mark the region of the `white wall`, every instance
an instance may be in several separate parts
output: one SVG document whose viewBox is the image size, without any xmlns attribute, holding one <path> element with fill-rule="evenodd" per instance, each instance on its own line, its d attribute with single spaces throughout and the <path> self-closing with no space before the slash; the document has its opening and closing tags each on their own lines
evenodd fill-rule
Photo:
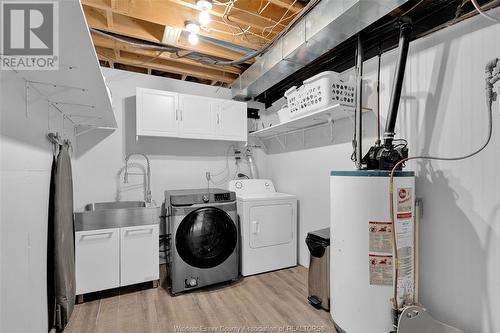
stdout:
<svg viewBox="0 0 500 333">
<path fill-rule="evenodd" d="M 406 167 L 417 171 L 417 194 L 424 198 L 424 214 L 421 229 L 421 301 L 435 317 L 472 333 L 500 332 L 500 286 L 497 279 L 500 274 L 500 186 L 498 153 L 500 149 L 498 101 L 494 113 L 494 133 L 490 146 L 479 155 L 463 162 L 415 162 Z M 410 155 L 427 154 L 450 156 L 465 154 L 480 146 L 484 140 L 487 128 L 484 85 L 484 67 L 487 61 L 500 56 L 500 24 L 493 25 L 477 17 L 411 43 L 399 118 L 399 134 L 410 139 Z M 289 138 L 292 152 L 276 153 L 280 148 L 271 142 L 267 166 L 269 175 L 275 182 L 279 190 L 297 194 L 300 200 L 300 262 L 307 265 L 307 250 L 303 243 L 306 231 L 329 226 L 329 173 L 333 170 L 349 170 L 355 168 L 350 160 L 352 124 L 348 119 L 335 124 L 335 140 L 333 145 L 298 150 L 295 138 Z M 388 107 L 396 51 L 383 55 L 381 78 L 381 109 L 384 115 Z M 375 119 L 374 115 L 365 115 L 365 149 L 374 141 Z M 374 81 L 376 77 L 376 59 L 365 64 L 366 79 Z M 318 141 L 325 140 L 325 131 L 310 134 L 311 147 Z M 500 9 L 493 13 L 500 17 Z M 370 106 L 375 107 L 370 96 Z"/>
<path fill-rule="evenodd" d="M 163 201 L 165 189 L 202 188 L 207 187 L 206 172 L 217 173 L 224 169 L 226 164 L 225 154 L 232 143 L 202 140 L 188 140 L 165 138 L 141 137 L 136 142 L 135 131 L 135 87 L 143 87 L 211 97 L 230 98 L 231 94 L 228 89 L 204 85 L 183 81 L 104 68 L 104 74 L 112 93 L 113 104 L 118 125 L 117 131 L 93 131 L 78 137 L 77 157 L 75 165 L 75 209 L 82 209 L 85 204 L 92 202 L 120 200 L 144 200 L 143 176 L 129 176 L 129 184 L 123 184 L 123 173 L 119 174 L 123 167 L 126 154 L 133 152 L 144 153 L 150 157 L 152 174 L 152 198 L 159 204 Z M 128 171 L 141 173 L 145 164 L 141 157 L 134 157 L 131 161 L 135 166 Z M 265 172 L 260 153 L 256 150 L 256 160 L 262 173 Z M 229 160 L 232 177 L 235 171 L 235 162 L 233 158 Z M 248 169 L 245 162 L 241 162 L 241 171 L 247 173 Z M 220 187 L 226 187 L 224 182 Z M 221 176 L 214 179 L 226 178 Z"/>
<path fill-rule="evenodd" d="M 0 117 L 1 134 L 0 139 L 1 189 L 0 212 L 0 265 L 1 269 L 0 280 L 0 332 L 18 333 L 44 332 L 47 324 L 46 287 L 46 257 L 47 217 L 50 171 L 52 159 L 52 147 L 45 137 L 48 131 L 62 132 L 62 117 L 58 112 L 52 111 L 49 116 L 46 102 L 42 101 L 32 92 L 26 116 L 26 104 L 24 92 L 24 81 L 11 71 L 0 70 Z M 65 120 L 65 137 L 72 139 L 72 124 Z"/>
</svg>

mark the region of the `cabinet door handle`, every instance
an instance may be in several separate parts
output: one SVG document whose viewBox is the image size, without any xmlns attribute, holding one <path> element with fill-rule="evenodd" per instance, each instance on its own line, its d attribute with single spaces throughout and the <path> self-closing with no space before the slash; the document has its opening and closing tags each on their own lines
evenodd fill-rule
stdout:
<svg viewBox="0 0 500 333">
<path fill-rule="evenodd" d="M 126 230 L 126 234 L 134 234 L 151 233 L 152 235 L 153 231 L 153 228 L 142 228 L 140 229 L 130 229 Z"/>
<path fill-rule="evenodd" d="M 178 111 L 176 108 L 175 113 L 175 120 L 178 121 Z"/>
<path fill-rule="evenodd" d="M 221 114 L 217 113 L 217 124 L 220 124 L 220 115 Z"/>
<path fill-rule="evenodd" d="M 256 235 L 256 234 L 260 233 L 260 225 L 258 221 L 253 221 L 251 222 L 252 226 L 252 234 Z"/>
<path fill-rule="evenodd" d="M 85 238 L 111 238 L 113 231 L 109 231 L 111 232 L 104 232 L 89 234 L 85 234 L 80 237 L 81 241 L 82 240 Z M 105 236 L 107 237 L 104 237 Z"/>
<path fill-rule="evenodd" d="M 180 121 L 183 121 L 183 111 L 181 108 L 180 113 Z"/>
</svg>

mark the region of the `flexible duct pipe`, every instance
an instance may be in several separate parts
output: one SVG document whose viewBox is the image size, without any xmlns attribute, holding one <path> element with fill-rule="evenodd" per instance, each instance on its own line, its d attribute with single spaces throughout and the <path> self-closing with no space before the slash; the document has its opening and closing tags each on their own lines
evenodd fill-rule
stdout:
<svg viewBox="0 0 500 333">
<path fill-rule="evenodd" d="M 405 70 L 407 57 L 408 53 L 410 36 L 412 29 L 411 23 L 405 21 L 400 28 L 399 47 L 399 54 L 396 66 L 391 97 L 384 135 L 384 143 L 385 147 L 392 147 L 392 144 L 395 133 L 394 133 L 397 117 L 401 93 Z"/>
</svg>

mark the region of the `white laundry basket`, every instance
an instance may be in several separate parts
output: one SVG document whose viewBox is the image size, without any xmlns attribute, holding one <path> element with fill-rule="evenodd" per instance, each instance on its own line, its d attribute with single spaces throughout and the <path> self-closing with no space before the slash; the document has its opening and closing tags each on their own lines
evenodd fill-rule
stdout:
<svg viewBox="0 0 500 333">
<path fill-rule="evenodd" d="M 290 120 L 290 112 L 289 112 L 287 104 L 284 104 L 281 109 L 277 111 L 278 117 L 281 124 Z"/>
<path fill-rule="evenodd" d="M 298 88 L 294 86 L 286 91 L 285 94 L 287 101 L 290 118 L 294 118 L 339 103 L 350 106 L 355 106 L 355 89 L 353 84 L 345 82 L 341 79 L 339 73 L 331 71 L 325 71 L 310 78 L 304 81 L 302 86 Z"/>
</svg>

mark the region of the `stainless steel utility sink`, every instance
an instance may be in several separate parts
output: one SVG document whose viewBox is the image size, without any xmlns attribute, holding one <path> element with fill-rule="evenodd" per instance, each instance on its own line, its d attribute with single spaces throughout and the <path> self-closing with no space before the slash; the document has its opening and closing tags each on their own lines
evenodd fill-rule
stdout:
<svg viewBox="0 0 500 333">
<path fill-rule="evenodd" d="M 146 207 L 146 203 L 143 201 L 115 201 L 113 202 L 108 202 L 90 203 L 85 206 L 85 211 L 93 211 L 109 209 L 120 209 L 135 208 L 139 208 Z"/>
<path fill-rule="evenodd" d="M 87 204 L 84 208 L 84 212 L 75 212 L 75 231 L 81 231 L 124 227 L 155 224 L 160 224 L 161 207 L 146 207 L 145 201 L 117 201 L 115 202 L 100 202 Z"/>
</svg>

